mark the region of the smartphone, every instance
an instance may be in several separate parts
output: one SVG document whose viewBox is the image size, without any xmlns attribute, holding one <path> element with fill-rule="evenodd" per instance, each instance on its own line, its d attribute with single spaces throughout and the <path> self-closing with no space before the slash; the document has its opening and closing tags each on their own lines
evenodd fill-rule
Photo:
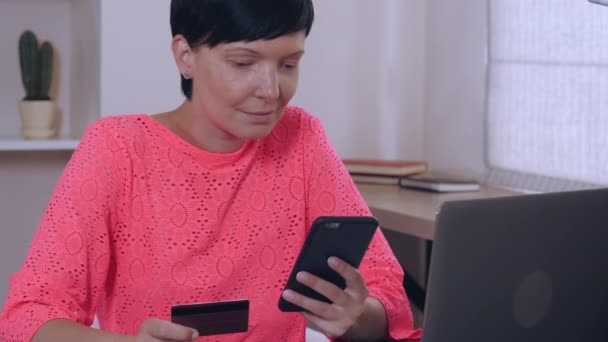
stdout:
<svg viewBox="0 0 608 342">
<path fill-rule="evenodd" d="M 296 276 L 298 272 L 305 271 L 324 279 L 343 289 L 346 287 L 345 280 L 327 264 L 328 258 L 332 256 L 338 257 L 356 268 L 358 268 L 364 256 L 378 226 L 377 218 L 370 216 L 324 216 L 316 219 L 312 224 L 311 228 L 289 277 L 284 289 L 290 289 L 311 298 L 330 303 L 329 299 L 297 281 Z M 280 297 L 278 305 L 280 310 L 286 312 L 305 311 L 304 309 L 287 301 Z"/>
</svg>

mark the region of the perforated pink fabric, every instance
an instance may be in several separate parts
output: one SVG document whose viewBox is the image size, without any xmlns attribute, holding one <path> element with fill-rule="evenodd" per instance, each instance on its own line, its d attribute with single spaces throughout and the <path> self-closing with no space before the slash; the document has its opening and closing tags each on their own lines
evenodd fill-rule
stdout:
<svg viewBox="0 0 608 342">
<path fill-rule="evenodd" d="M 247 143 L 240 151 L 228 154 L 207 153 L 189 144 L 147 115 L 118 116 L 101 119 L 89 127 L 59 181 L 38 229 L 21 270 L 11 277 L 10 289 L 0 321 L 1 341 L 28 341 L 43 323 L 54 318 L 67 318 L 90 326 L 96 312 L 103 330 L 135 335 L 141 322 L 150 317 L 170 319 L 170 305 L 244 298 L 250 300 L 250 324 L 248 333 L 215 336 L 208 340 L 294 341 L 305 340 L 305 320 L 298 313 L 282 313 L 276 307 L 280 294 L 305 238 L 310 223 L 320 215 L 368 215 L 369 211 L 325 134 L 319 121 L 301 109 L 290 107 L 267 138 Z M 373 295 L 383 303 L 388 313 L 390 333 L 395 339 L 415 335 L 410 307 L 401 285 L 403 273 L 379 230 L 360 268 Z"/>
</svg>

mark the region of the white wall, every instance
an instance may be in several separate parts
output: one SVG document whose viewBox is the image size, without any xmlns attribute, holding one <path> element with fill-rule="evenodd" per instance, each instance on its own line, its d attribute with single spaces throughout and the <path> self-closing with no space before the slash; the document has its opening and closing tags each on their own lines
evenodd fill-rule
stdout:
<svg viewBox="0 0 608 342">
<path fill-rule="evenodd" d="M 101 83 L 100 111 L 102 116 L 121 114 L 142 113 L 154 114 L 172 109 L 179 105 L 183 99 L 180 94 L 178 72 L 171 53 L 171 36 L 169 20 L 170 0 L 143 0 L 113 1 L 101 0 L 101 26 Z"/>
<path fill-rule="evenodd" d="M 422 158 L 422 126 L 424 103 L 425 38 L 426 5 L 424 0 L 392 0 L 378 1 L 356 0 L 316 0 L 316 20 L 307 42 L 307 50 L 303 62 L 300 86 L 293 103 L 304 107 L 320 117 L 330 138 L 342 157 Z"/>
<path fill-rule="evenodd" d="M 424 131 L 424 156 L 434 168 L 455 170 L 482 177 L 486 172 L 484 153 L 485 75 L 487 20 L 487 0 L 470 0 L 464 1 L 442 0 L 427 0 L 428 11 L 427 24 L 426 97 Z"/>
<path fill-rule="evenodd" d="M 72 72 L 71 103 L 71 114 L 69 119 L 72 138 L 79 138 L 91 121 L 98 117 L 100 99 L 98 95 L 100 91 L 98 82 L 91 82 L 91 80 L 99 80 L 100 68 L 100 19 L 100 0 L 79 0 L 71 2 L 70 15 L 72 30 L 72 42 L 71 47 L 72 63 L 70 67 L 79 72 Z"/>
</svg>

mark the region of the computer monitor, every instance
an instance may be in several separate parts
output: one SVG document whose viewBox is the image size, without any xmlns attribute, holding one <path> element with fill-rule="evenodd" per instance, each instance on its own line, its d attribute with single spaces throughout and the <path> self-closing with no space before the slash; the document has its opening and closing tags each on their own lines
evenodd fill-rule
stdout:
<svg viewBox="0 0 608 342">
<path fill-rule="evenodd" d="M 437 217 L 426 302 L 422 342 L 473 341 L 485 342 L 608 341 L 608 188 L 565 192 L 448 202 L 441 207 Z"/>
</svg>

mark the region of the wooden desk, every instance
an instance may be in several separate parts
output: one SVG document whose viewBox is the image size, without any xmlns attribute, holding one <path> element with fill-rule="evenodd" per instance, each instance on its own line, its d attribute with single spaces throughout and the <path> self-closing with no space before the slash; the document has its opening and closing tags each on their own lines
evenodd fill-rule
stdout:
<svg viewBox="0 0 608 342">
<path fill-rule="evenodd" d="M 406 189 L 393 185 L 357 184 L 359 190 L 373 214 L 379 221 L 382 228 L 396 232 L 409 235 L 427 240 L 433 240 L 435 219 L 437 213 L 441 205 L 447 201 L 456 200 L 486 198 L 515 195 L 519 193 L 511 191 L 486 186 L 482 186 L 480 192 L 447 193 L 436 193 Z"/>
<path fill-rule="evenodd" d="M 420 255 L 422 264 L 417 267 L 404 267 L 406 274 L 404 287 L 411 301 L 424 312 L 426 293 L 426 287 L 429 271 L 432 248 L 432 241 L 434 237 L 436 216 L 442 204 L 447 201 L 457 200 L 487 198 L 517 195 L 518 193 L 512 191 L 485 186 L 478 192 L 444 193 L 438 193 L 406 189 L 395 185 L 357 184 L 358 188 L 374 216 L 378 219 L 383 230 L 411 236 L 425 241 L 424 255 Z M 403 251 L 395 251 L 396 255 Z M 416 273 L 419 276 L 411 276 Z"/>
</svg>

